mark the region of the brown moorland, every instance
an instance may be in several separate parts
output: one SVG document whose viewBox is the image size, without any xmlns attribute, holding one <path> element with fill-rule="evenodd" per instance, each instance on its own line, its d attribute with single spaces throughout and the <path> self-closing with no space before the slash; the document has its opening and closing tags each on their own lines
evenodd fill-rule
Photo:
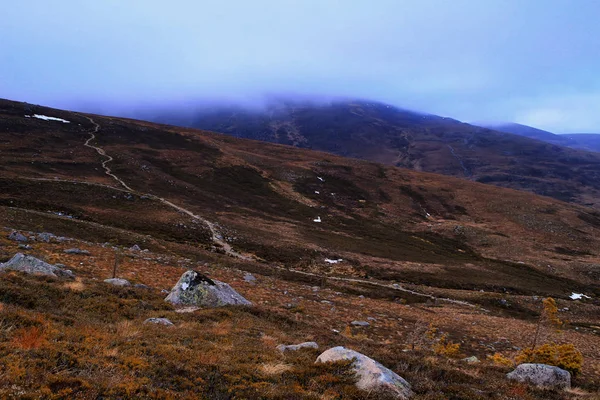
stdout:
<svg viewBox="0 0 600 400">
<path fill-rule="evenodd" d="M 1 393 L 7 397 L 116 397 L 295 398 L 364 398 L 368 395 L 354 389 L 347 365 L 315 366 L 316 350 L 283 357 L 274 349 L 277 344 L 316 340 L 322 349 L 341 344 L 371 356 L 412 382 L 419 399 L 537 398 L 593 398 L 599 386 L 600 351 L 598 238 L 600 215 L 592 209 L 533 194 L 289 147 L 238 139 L 212 133 L 131 120 L 75 113 L 8 101 L 0 101 L 0 226 L 7 227 L 0 237 L 0 262 L 23 250 L 6 238 L 12 228 L 27 232 L 47 232 L 71 238 L 68 244 L 34 241 L 27 252 L 48 261 L 64 263 L 78 275 L 78 281 L 66 282 L 11 273 L 0 276 L 2 354 Z M 562 318 L 571 322 L 553 337 L 557 342 L 573 343 L 584 355 L 584 365 L 571 392 L 547 392 L 504 380 L 509 368 L 494 365 L 485 358 L 498 352 L 510 358 L 530 344 L 543 297 L 556 297 Z M 161 289 L 169 289 L 187 268 L 195 268 L 231 284 L 256 305 L 250 309 L 230 308 L 179 313 L 162 301 Z M 431 344 L 414 337 L 422 325 L 430 323 L 461 345 L 460 355 L 477 355 L 483 362 L 474 366 L 432 351 Z M 110 287 L 101 281 L 111 275 L 116 247 L 123 255 L 117 274 L 151 289 Z M 98 125 L 93 144 L 115 159 L 107 165 L 130 189 L 106 174 L 101 164 L 106 158 L 84 144 Z M 142 325 L 145 317 L 168 317 L 177 325 L 171 328 Z M 64 254 L 63 249 L 74 246 L 91 251 L 89 256 Z M 370 318 L 369 328 L 350 327 L 351 320 Z M 35 114 L 63 118 L 71 123 L 24 117 Z M 244 270 L 259 277 L 255 285 L 242 280 Z M 574 292 L 591 296 L 577 302 L 567 297 Z M 136 243 L 148 252 L 126 250 Z"/>
</svg>

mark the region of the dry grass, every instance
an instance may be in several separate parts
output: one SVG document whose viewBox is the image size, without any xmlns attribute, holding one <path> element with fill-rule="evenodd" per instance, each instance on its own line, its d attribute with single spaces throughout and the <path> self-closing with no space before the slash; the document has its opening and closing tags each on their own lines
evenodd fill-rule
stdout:
<svg viewBox="0 0 600 400">
<path fill-rule="evenodd" d="M 70 281 L 65 283 L 64 286 L 66 288 L 77 292 L 81 292 L 86 289 L 84 288 L 86 287 L 83 281 L 80 277 L 77 277 L 74 281 Z"/>
<path fill-rule="evenodd" d="M 279 375 L 285 372 L 291 371 L 293 368 L 293 366 L 285 363 L 275 363 L 273 364 L 269 363 L 265 363 L 267 364 L 262 364 L 260 367 L 260 371 L 265 374 L 268 375 Z"/>
</svg>

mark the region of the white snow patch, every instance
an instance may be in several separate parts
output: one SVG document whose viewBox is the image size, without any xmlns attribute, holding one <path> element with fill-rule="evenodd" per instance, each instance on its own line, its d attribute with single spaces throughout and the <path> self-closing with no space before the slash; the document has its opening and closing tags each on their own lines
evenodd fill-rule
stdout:
<svg viewBox="0 0 600 400">
<path fill-rule="evenodd" d="M 336 264 L 343 261 L 343 259 L 327 259 L 326 257 L 325 262 L 326 262 L 330 264 Z"/>
<path fill-rule="evenodd" d="M 315 219 L 312 220 L 315 222 L 319 222 L 319 223 L 323 221 L 321 220 L 320 216 L 319 216 Z"/>
<path fill-rule="evenodd" d="M 313 192 L 316 194 L 320 194 L 320 192 L 318 191 Z"/>
<path fill-rule="evenodd" d="M 589 299 L 592 297 L 579 293 L 575 293 L 573 292 L 569 297 L 573 300 L 578 300 L 583 298 L 587 298 Z"/>
<path fill-rule="evenodd" d="M 36 118 L 48 121 L 57 121 L 65 123 L 70 123 L 70 121 L 55 117 L 51 117 L 43 115 L 35 114 L 34 113 L 33 117 Z M 26 115 L 25 116 L 26 118 L 30 118 L 32 116 Z"/>
<path fill-rule="evenodd" d="M 322 182 L 324 182 L 324 179 L 321 177 L 316 177 Z"/>
</svg>

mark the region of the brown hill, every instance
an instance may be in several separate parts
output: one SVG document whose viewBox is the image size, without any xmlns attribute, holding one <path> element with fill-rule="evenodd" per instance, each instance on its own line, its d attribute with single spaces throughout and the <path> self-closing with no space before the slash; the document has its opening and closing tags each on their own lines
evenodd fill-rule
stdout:
<svg viewBox="0 0 600 400">
<path fill-rule="evenodd" d="M 237 137 L 254 139 L 329 152 L 347 157 L 358 158 L 416 170 L 443 174 L 520 190 L 525 190 L 566 201 L 595 206 L 600 192 L 600 155 L 553 144 L 513 134 L 467 124 L 448 118 L 402 110 L 385 104 L 363 101 L 340 101 L 324 104 L 284 101 L 275 103 L 260 110 L 235 107 L 201 110 L 191 114 L 184 110 L 176 110 L 153 115 L 149 118 L 156 121 L 225 133 Z"/>
</svg>

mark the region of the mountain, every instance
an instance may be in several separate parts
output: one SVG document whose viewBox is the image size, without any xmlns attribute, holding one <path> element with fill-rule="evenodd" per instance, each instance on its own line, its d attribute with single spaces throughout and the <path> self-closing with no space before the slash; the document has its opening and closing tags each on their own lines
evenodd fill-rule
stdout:
<svg viewBox="0 0 600 400">
<path fill-rule="evenodd" d="M 516 135 L 471 125 L 447 118 L 404 110 L 380 103 L 360 101 L 340 101 L 328 103 L 292 102 L 280 101 L 260 109 L 233 107 L 205 109 L 194 112 L 183 110 L 147 115 L 154 121 L 177 124 L 224 133 L 233 136 L 289 145 L 328 152 L 343 156 L 363 159 L 416 170 L 443 174 L 520 190 L 525 190 L 562 200 L 600 207 L 600 155 L 550 144 Z"/>
<path fill-rule="evenodd" d="M 8 397 L 142 398 L 146 397 L 255 398 L 322 398 L 322 392 L 357 400 L 368 395 L 355 388 L 347 364 L 328 366 L 313 363 L 321 350 L 342 345 L 367 354 L 406 378 L 419 396 L 464 399 L 494 395 L 502 390 L 517 390 L 530 398 L 542 398 L 545 392 L 506 381 L 506 370 L 487 361 L 473 366 L 447 360 L 449 356 L 475 355 L 482 360 L 499 352 L 508 357 L 531 344 L 543 297 L 555 297 L 562 318 L 570 321 L 559 337 L 584 352 L 586 362 L 577 380 L 586 390 L 595 391 L 600 358 L 597 322 L 600 270 L 600 213 L 591 208 L 525 192 L 306 149 L 242 139 L 211 132 L 114 117 L 78 113 L 0 99 L 0 263 L 21 251 L 51 263 L 65 264 L 78 278 L 69 282 L 11 272 L 0 275 L 0 308 L 4 325 L 0 354 L 6 365 L 0 395 Z M 163 301 L 161 290 L 171 288 L 184 271 L 191 268 L 228 283 L 254 304 L 253 308 L 177 309 Z M 316 340 L 323 349 L 282 355 L 276 345 Z M 114 273 L 144 286 L 114 287 L 102 282 Z M 454 121 L 425 116 L 432 125 L 427 135 L 435 136 L 437 123 L 472 129 Z M 170 318 L 174 327 L 151 326 L 143 321 L 157 317 Z M 439 352 L 439 343 L 460 343 L 460 352 Z M 512 140 L 512 136 L 491 132 L 485 135 Z M 67 252 L 76 246 L 90 254 Z M 27 243 L 16 242 L 20 233 Z M 256 280 L 244 279 L 251 272 Z"/>
<path fill-rule="evenodd" d="M 566 135 L 559 135 L 529 126 L 515 123 L 505 123 L 507 124 L 489 125 L 480 125 L 482 126 L 499 131 L 527 137 L 558 145 L 570 147 L 576 143 Z"/>
<path fill-rule="evenodd" d="M 600 152 L 600 134 L 588 133 L 575 133 L 573 134 L 564 134 L 563 136 L 567 137 L 572 143 L 569 147 L 575 148 L 588 151 Z"/>
</svg>

